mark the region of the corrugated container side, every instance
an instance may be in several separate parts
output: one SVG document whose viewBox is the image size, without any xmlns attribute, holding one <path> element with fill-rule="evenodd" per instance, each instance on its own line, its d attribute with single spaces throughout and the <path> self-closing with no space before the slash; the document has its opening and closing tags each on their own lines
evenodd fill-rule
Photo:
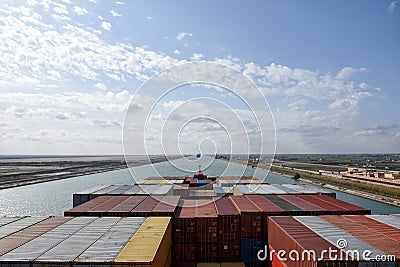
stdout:
<svg viewBox="0 0 400 267">
<path fill-rule="evenodd" d="M 195 243 L 197 236 L 197 227 L 195 215 L 195 207 L 182 207 L 177 211 L 177 215 L 174 220 L 175 236 L 174 234 L 175 239 L 175 243 Z"/>
<path fill-rule="evenodd" d="M 239 240 L 241 235 L 240 228 L 241 230 L 240 221 L 240 213 L 229 199 L 225 198 L 221 198 L 219 199 L 215 199 L 215 202 L 214 202 L 218 216 L 218 232 L 219 240 Z"/>
<path fill-rule="evenodd" d="M 173 262 L 174 262 L 173 266 L 176 266 L 177 264 L 184 263 L 190 263 L 195 264 L 196 260 L 197 260 L 196 256 L 197 252 L 196 244 L 192 243 L 188 244 L 175 244 L 174 249 L 174 258 Z"/>
<path fill-rule="evenodd" d="M 296 206 L 305 211 L 307 211 L 307 215 L 318 215 L 322 213 L 323 213 L 324 209 L 305 200 L 300 198 L 296 195 L 280 195 L 281 198 Z"/>
<path fill-rule="evenodd" d="M 395 255 L 397 259 L 400 258 L 400 243 L 396 241 L 381 234 L 377 233 L 371 229 L 361 225 L 355 223 L 341 216 L 321 216 L 322 219 L 339 228 L 347 232 L 361 240 L 375 247 L 380 250 L 389 255 Z"/>
<path fill-rule="evenodd" d="M 241 216 L 241 237 L 262 237 L 263 232 L 262 231 L 262 213 L 260 209 L 256 206 L 248 199 L 244 196 L 230 196 L 229 198 L 236 207 L 240 212 Z"/>
<path fill-rule="evenodd" d="M 110 199 L 110 196 L 101 196 L 99 197 L 94 199 L 75 207 L 69 210 L 64 212 L 64 215 L 67 216 L 82 216 L 82 212 L 85 212 L 107 201 Z"/>
<path fill-rule="evenodd" d="M 147 196 L 146 198 L 131 211 L 132 216 L 149 216 L 152 211 L 159 203 L 159 202 L 156 198 L 151 196 Z"/>
<path fill-rule="evenodd" d="M 317 256 L 318 260 L 321 256 L 323 260 L 329 260 L 329 256 L 328 253 L 322 252 L 331 250 L 332 252 L 331 256 L 340 259 L 346 256 L 335 246 L 293 218 L 286 216 L 278 216 L 276 217 L 269 217 L 268 224 L 269 233 L 268 238 L 268 242 L 276 251 L 283 250 L 287 253 L 293 251 L 297 251 L 298 255 L 302 255 L 305 250 L 313 250 Z M 287 256 L 286 266 L 314 266 L 317 264 L 314 258 L 301 258 L 302 261 L 293 261 Z M 334 261 L 330 263 L 335 263 Z"/>
<path fill-rule="evenodd" d="M 348 215 L 350 211 L 347 210 L 339 206 L 335 205 L 333 201 L 329 203 L 330 202 L 323 201 L 315 197 L 313 196 L 315 195 L 299 195 L 298 197 L 302 199 L 320 207 L 325 210 L 326 214 L 335 214 L 340 215 L 345 214 L 347 213 Z"/>
<path fill-rule="evenodd" d="M 216 262 L 218 259 L 218 244 L 216 243 L 198 243 L 197 246 L 197 255 L 196 257 L 198 262 Z"/>
<path fill-rule="evenodd" d="M 1 226 L 11 223 L 15 221 L 20 220 L 26 216 L 22 216 L 24 217 L 0 217 L 0 226 Z"/>
<path fill-rule="evenodd" d="M 218 241 L 218 217 L 215 206 L 212 202 L 204 205 L 200 204 L 196 208 L 196 213 L 197 235 L 197 242 L 202 243 L 214 243 Z"/>
<path fill-rule="evenodd" d="M 377 221 L 362 215 L 344 215 L 345 218 L 370 229 L 373 231 L 383 235 L 400 243 L 400 229 Z"/>
<path fill-rule="evenodd" d="M 118 205 L 111 209 L 110 210 L 110 215 L 115 216 L 120 216 L 118 215 L 124 216 L 128 216 L 131 210 L 133 209 L 143 201 L 146 197 L 147 196 L 131 196 L 126 199 L 126 200 L 122 202 Z"/>
<path fill-rule="evenodd" d="M 159 201 L 159 202 L 152 212 L 153 216 L 157 213 L 157 216 L 169 216 L 173 217 L 176 211 L 180 198 L 180 196 L 164 196 L 162 197 L 158 197 Z"/>
<path fill-rule="evenodd" d="M 242 261 L 246 264 L 246 266 L 249 264 L 265 264 L 268 262 L 263 262 L 258 259 L 257 254 L 260 250 L 264 248 L 264 243 L 262 239 L 263 238 L 242 238 L 241 241 L 241 257 Z"/>
<path fill-rule="evenodd" d="M 148 217 L 145 221 L 114 260 L 113 266 L 123 266 L 127 264 L 132 265 L 136 264 L 136 266 L 144 265 L 149 266 L 165 266 L 168 261 L 169 255 L 171 252 L 171 218 L 167 217 Z"/>
<path fill-rule="evenodd" d="M 300 208 L 290 203 L 278 195 L 264 195 L 265 198 L 279 207 L 287 212 L 287 214 L 294 215 L 304 215 L 304 211 Z"/>
<path fill-rule="evenodd" d="M 355 237 L 344 231 L 334 226 L 323 220 L 317 216 L 296 216 L 295 219 L 328 241 L 332 244 L 336 246 L 339 239 L 343 239 L 346 240 L 346 250 L 357 251 L 361 252 L 364 251 L 368 251 L 371 253 L 370 256 L 371 258 L 380 255 L 384 255 L 385 253 L 371 246 Z"/>
<path fill-rule="evenodd" d="M 236 262 L 241 260 L 241 256 L 240 252 L 241 250 L 240 243 L 240 239 L 236 240 L 223 241 L 221 239 L 218 243 L 218 261 L 223 262 Z"/>
<path fill-rule="evenodd" d="M 399 216 L 391 215 L 365 215 L 368 217 L 381 222 L 392 226 L 400 229 L 400 221 L 398 217 Z"/>
<path fill-rule="evenodd" d="M 264 198 L 263 196 L 259 195 L 247 195 L 246 198 L 247 198 L 262 211 L 262 225 L 261 223 L 262 231 L 262 238 L 267 241 L 268 229 L 267 227 L 268 223 L 268 216 L 283 215 L 287 212 L 285 211 L 284 211 L 273 203 Z"/>
<path fill-rule="evenodd" d="M 357 210 L 364 211 L 368 212 L 369 210 L 359 206 L 334 198 L 324 195 L 316 195 L 313 197 L 315 197 L 326 202 L 331 202 L 336 205 L 348 210 L 352 210 L 357 211 Z M 368 214 L 370 214 L 369 212 Z"/>
<path fill-rule="evenodd" d="M 31 226 L 1 239 L 0 240 L 0 256 L 20 246 L 41 235 L 68 221 L 73 218 L 69 217 L 51 217 L 43 221 L 37 223 Z"/>
<path fill-rule="evenodd" d="M 110 200 L 107 200 L 103 203 L 91 209 L 84 213 L 88 216 L 110 216 L 108 213 L 109 211 L 117 206 L 129 198 L 129 196 L 111 196 L 110 194 L 109 199 Z"/>
</svg>

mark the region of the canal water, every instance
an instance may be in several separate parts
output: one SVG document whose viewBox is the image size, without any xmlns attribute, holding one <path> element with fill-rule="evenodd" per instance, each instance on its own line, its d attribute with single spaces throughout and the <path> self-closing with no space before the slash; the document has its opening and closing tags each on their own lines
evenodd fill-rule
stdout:
<svg viewBox="0 0 400 267">
<path fill-rule="evenodd" d="M 191 175 L 190 171 L 198 170 L 199 166 L 208 175 L 254 175 L 258 178 L 262 178 L 266 176 L 267 172 L 261 170 L 257 170 L 258 173 L 254 173 L 254 169 L 220 160 L 209 160 L 212 158 L 207 158 L 197 159 L 193 157 L 174 160 L 170 162 L 163 162 L 152 165 L 147 165 L 131 168 L 131 171 L 125 169 L 89 175 L 43 183 L 1 190 L 0 191 L 0 216 L 20 216 L 29 215 L 34 216 L 63 215 L 63 211 L 70 209 L 72 206 L 72 197 L 73 193 L 85 190 L 99 185 L 122 184 L 132 184 L 136 181 L 142 180 L 150 176 L 161 175 L 166 176 Z M 337 198 L 371 210 L 373 214 L 384 214 L 395 213 L 400 214 L 400 208 L 390 205 L 340 192 L 331 189 L 337 194 Z M 300 182 L 273 174 L 269 173 L 265 182 L 278 184 L 287 183 L 295 184 Z"/>
</svg>

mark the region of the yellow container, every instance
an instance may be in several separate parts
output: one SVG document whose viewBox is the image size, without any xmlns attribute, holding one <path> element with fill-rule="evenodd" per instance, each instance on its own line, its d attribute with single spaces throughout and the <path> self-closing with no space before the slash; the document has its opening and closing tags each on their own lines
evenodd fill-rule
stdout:
<svg viewBox="0 0 400 267">
<path fill-rule="evenodd" d="M 167 184 L 170 182 L 167 180 L 147 180 L 149 181 L 145 181 L 144 184 L 154 184 L 152 185 L 161 184 Z"/>
<path fill-rule="evenodd" d="M 198 262 L 197 267 L 219 267 L 222 266 L 218 263 L 199 263 Z"/>
<path fill-rule="evenodd" d="M 113 266 L 117 267 L 128 266 L 126 267 L 133 266 L 137 267 L 140 266 L 169 266 L 171 261 L 171 217 L 148 217 L 121 251 L 114 261 Z"/>
</svg>

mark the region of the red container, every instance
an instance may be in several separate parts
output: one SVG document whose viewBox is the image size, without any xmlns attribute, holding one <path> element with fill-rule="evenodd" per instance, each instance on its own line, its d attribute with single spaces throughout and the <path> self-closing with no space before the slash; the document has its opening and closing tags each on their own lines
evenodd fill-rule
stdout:
<svg viewBox="0 0 400 267">
<path fill-rule="evenodd" d="M 217 262 L 218 260 L 218 244 L 216 243 L 198 243 L 197 246 L 197 262 Z"/>
<path fill-rule="evenodd" d="M 285 211 L 268 200 L 262 196 L 260 195 L 247 195 L 246 198 L 248 199 L 256 206 L 262 211 L 262 236 L 264 240 L 267 240 L 268 231 L 267 227 L 268 223 L 268 216 L 285 215 L 287 211 Z"/>
<path fill-rule="evenodd" d="M 323 201 L 313 196 L 309 195 L 299 195 L 299 198 L 318 206 L 325 210 L 326 214 L 339 214 L 337 215 L 346 214 L 350 214 L 350 211 L 343 208 L 339 206 L 333 204 L 334 202 L 335 201 L 327 202 Z M 334 198 L 331 199 L 334 200 Z"/>
<path fill-rule="evenodd" d="M 218 217 L 218 232 L 219 240 L 240 240 L 240 213 L 233 204 L 228 198 L 223 197 L 223 198 L 216 199 L 214 203 Z"/>
<path fill-rule="evenodd" d="M 110 199 L 110 196 L 99 196 L 99 197 L 84 203 L 74 208 L 64 212 L 64 216 L 83 216 L 82 212 L 85 212 L 107 201 Z"/>
<path fill-rule="evenodd" d="M 236 240 L 224 241 L 219 241 L 218 244 L 218 261 L 221 262 L 237 262 L 241 261 L 241 257 L 240 253 L 241 249 L 240 244 L 240 239 Z"/>
<path fill-rule="evenodd" d="M 252 203 L 249 199 L 244 196 L 230 196 L 229 198 L 239 211 L 241 215 L 241 237 L 262 237 L 263 233 L 262 232 L 262 213 L 260 209 Z"/>
<path fill-rule="evenodd" d="M 283 250 L 286 254 L 282 256 L 288 260 L 284 262 L 288 267 L 311 266 L 335 266 L 330 264 L 339 263 L 334 261 L 330 260 L 330 256 L 339 259 L 345 259 L 346 257 L 343 251 L 340 250 L 329 242 L 296 220 L 292 217 L 284 216 L 278 216 L 276 217 L 269 217 L 268 222 L 268 230 L 269 228 L 268 241 L 269 245 L 273 247 L 277 251 Z M 318 262 L 315 259 L 306 257 L 297 259 L 293 258 L 291 259 L 288 254 L 296 255 L 292 252 L 296 250 L 298 255 L 306 255 L 303 254 L 305 250 L 314 251 Z M 327 251 L 331 251 L 331 255 L 328 254 Z"/>
<path fill-rule="evenodd" d="M 173 251 L 174 258 L 173 262 L 178 263 L 176 264 L 185 263 L 196 263 L 196 252 L 197 252 L 196 248 L 196 244 L 191 243 L 193 244 L 175 244 L 174 249 L 174 253 Z M 174 266 L 176 266 L 175 263 Z"/>
<path fill-rule="evenodd" d="M 130 197 L 128 196 L 104 196 L 110 198 L 103 203 L 87 211 L 90 215 L 95 216 L 107 216 L 103 214 L 105 214 L 115 207 L 117 206 Z"/>
<path fill-rule="evenodd" d="M 321 216 L 321 220 L 322 219 L 344 231 L 345 231 L 359 239 L 380 250 L 389 255 L 395 255 L 398 260 L 400 257 L 400 242 L 374 231 L 370 228 L 356 223 L 350 220 L 343 216 Z"/>
<path fill-rule="evenodd" d="M 156 198 L 151 196 L 147 196 L 144 200 L 131 211 L 131 216 L 139 217 L 144 216 L 142 217 L 151 216 L 151 213 L 155 207 L 159 204 L 159 200 Z"/>
<path fill-rule="evenodd" d="M 179 202 L 180 197 L 178 196 L 163 196 L 159 201 L 159 202 L 152 212 L 152 216 L 168 216 L 173 217 L 174 215 Z"/>
<path fill-rule="evenodd" d="M 397 228 L 375 220 L 365 216 L 361 215 L 347 215 L 343 216 L 343 217 L 355 223 L 366 227 L 372 230 L 389 238 L 397 241 L 400 242 L 400 230 Z"/>
<path fill-rule="evenodd" d="M 195 243 L 197 236 L 196 220 L 195 216 L 196 212 L 196 208 L 194 206 L 190 207 L 186 206 L 182 206 L 184 207 L 180 208 L 174 221 L 175 225 L 175 232 L 174 236 L 176 244 L 181 243 Z M 187 201 L 185 199 L 184 203 Z"/>
<path fill-rule="evenodd" d="M 136 195 L 130 197 L 115 207 L 110 210 L 110 215 L 113 216 L 130 216 L 130 213 L 132 209 L 133 209 L 143 201 L 146 197 L 147 196 Z"/>
<path fill-rule="evenodd" d="M 300 198 L 296 195 L 280 195 L 281 198 L 298 207 L 305 211 L 307 211 L 307 215 L 317 215 L 321 214 L 324 210 L 323 208 L 309 202 L 305 200 Z"/>
<path fill-rule="evenodd" d="M 355 214 L 362 215 L 371 214 L 371 211 L 362 207 L 357 206 L 353 204 L 343 201 L 324 195 L 313 195 L 313 197 L 318 199 L 318 200 L 334 204 L 335 205 L 345 209 L 346 210 L 351 212 L 351 214 Z"/>
<path fill-rule="evenodd" d="M 197 237 L 197 243 L 216 243 L 218 240 L 218 233 L 217 235 L 218 227 L 218 216 L 213 202 L 209 203 L 207 201 L 203 201 L 197 200 L 196 213 Z M 208 204 L 202 204 L 206 202 Z"/>
</svg>

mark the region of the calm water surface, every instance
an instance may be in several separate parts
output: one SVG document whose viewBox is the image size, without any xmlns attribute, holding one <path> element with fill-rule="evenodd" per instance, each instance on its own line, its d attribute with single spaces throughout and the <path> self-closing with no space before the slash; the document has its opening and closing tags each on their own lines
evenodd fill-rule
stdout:
<svg viewBox="0 0 400 267">
<path fill-rule="evenodd" d="M 121 184 L 133 184 L 134 180 L 127 168 L 108 172 L 83 176 L 50 182 L 7 189 L 0 190 L 0 216 L 16 216 L 29 215 L 33 216 L 62 215 L 64 211 L 72 208 L 72 194 L 87 189 L 100 185 Z M 373 214 L 377 214 L 400 213 L 400 208 L 340 192 L 332 190 L 337 193 L 337 198 L 372 210 Z M 252 175 L 255 169 L 247 168 L 241 165 L 232 164 L 227 168 L 228 162 L 220 160 L 215 160 L 204 172 L 209 175 L 219 175 L 224 172 L 224 175 L 240 175 L 243 170 L 245 175 Z M 153 164 L 159 173 L 164 176 L 189 175 L 190 173 L 177 170 L 175 167 L 167 162 Z M 134 167 L 135 180 L 141 180 L 147 177 L 155 175 L 154 169 L 149 165 Z M 268 174 L 266 182 L 271 183 L 299 183 L 294 180 L 272 174 Z M 189 163 L 184 159 L 179 159 L 172 162 L 183 165 L 198 165 L 199 162 Z M 267 172 L 260 172 L 265 175 Z"/>
</svg>

